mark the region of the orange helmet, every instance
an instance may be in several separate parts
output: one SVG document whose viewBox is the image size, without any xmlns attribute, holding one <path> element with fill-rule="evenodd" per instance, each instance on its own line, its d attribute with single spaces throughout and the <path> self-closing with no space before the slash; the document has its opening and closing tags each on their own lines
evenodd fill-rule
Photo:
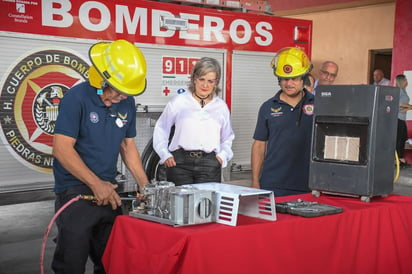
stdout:
<svg viewBox="0 0 412 274">
<path fill-rule="evenodd" d="M 309 72 L 310 72 L 313 67 L 310 61 L 305 52 L 301 49 L 297 47 L 289 47 L 281 49 L 272 59 L 271 66 L 273 68 L 275 76 L 282 78 L 293 78 L 303 76 Z"/>
</svg>

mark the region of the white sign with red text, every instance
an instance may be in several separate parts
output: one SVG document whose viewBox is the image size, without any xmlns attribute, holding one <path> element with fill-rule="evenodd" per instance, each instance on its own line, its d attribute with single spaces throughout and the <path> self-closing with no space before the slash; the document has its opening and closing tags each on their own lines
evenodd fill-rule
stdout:
<svg viewBox="0 0 412 274">
<path fill-rule="evenodd" d="M 222 11 L 185 6 L 141 0 L 137 1 L 111 1 L 107 0 L 91 1 L 57 0 L 32 0 L 28 1 L 16 0 L 0 0 L 0 31 L 5 31 L 102 40 L 114 40 L 122 38 L 137 43 L 162 44 L 181 46 L 206 47 L 211 48 L 223 48 L 231 50 L 247 50 L 273 52 L 286 46 L 300 46 L 310 53 L 311 22 L 305 20 L 281 18 L 236 12 Z M 177 19 L 185 22 L 187 29 L 179 29 L 169 28 L 163 24 L 168 19 Z"/>
<path fill-rule="evenodd" d="M 189 84 L 191 73 L 195 64 L 200 58 L 196 57 L 186 57 L 162 56 L 162 96 L 171 96 L 182 93 L 186 91 Z"/>
</svg>

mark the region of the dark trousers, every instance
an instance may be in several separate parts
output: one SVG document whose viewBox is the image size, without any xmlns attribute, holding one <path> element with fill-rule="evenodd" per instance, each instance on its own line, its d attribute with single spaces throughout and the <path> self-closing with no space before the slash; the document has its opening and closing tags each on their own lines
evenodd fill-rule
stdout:
<svg viewBox="0 0 412 274">
<path fill-rule="evenodd" d="M 202 151 L 187 151 L 180 149 L 173 152 L 172 153 L 176 162 L 176 166 L 171 168 L 166 168 L 166 172 L 167 180 L 174 183 L 178 186 L 179 185 L 198 183 L 209 182 L 221 182 L 221 166 L 216 158 L 216 154 L 214 152 L 210 153 L 206 153 Z"/>
<path fill-rule="evenodd" d="M 117 208 L 116 210 L 112 210 L 111 206 L 99 206 L 89 201 L 80 200 L 73 203 L 63 210 L 56 221 L 58 232 L 55 251 L 52 264 L 52 268 L 55 273 L 80 274 L 84 274 L 89 255 L 94 264 L 94 273 L 105 273 L 101 260 L 114 221 L 117 216 L 122 214 L 122 208 Z M 56 212 L 70 200 L 80 194 L 91 195 L 91 190 L 85 185 L 72 187 L 64 193 L 56 194 L 55 208 Z"/>
<path fill-rule="evenodd" d="M 396 152 L 397 152 L 399 158 L 404 158 L 404 152 L 405 142 L 406 142 L 408 138 L 407 133 L 407 126 L 405 121 L 403 120 L 398 119 L 397 130 L 396 148 Z"/>
<path fill-rule="evenodd" d="M 271 190 L 273 190 L 275 197 L 286 196 L 302 194 L 309 193 L 306 191 L 290 190 L 286 189 L 274 188 Z"/>
</svg>

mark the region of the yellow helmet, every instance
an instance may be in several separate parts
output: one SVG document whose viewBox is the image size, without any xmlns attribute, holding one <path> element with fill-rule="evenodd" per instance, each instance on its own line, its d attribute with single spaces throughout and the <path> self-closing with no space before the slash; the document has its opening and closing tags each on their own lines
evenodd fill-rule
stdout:
<svg viewBox="0 0 412 274">
<path fill-rule="evenodd" d="M 89 80 L 91 85 L 101 89 L 103 81 L 107 82 L 113 89 L 128 96 L 135 96 L 143 92 L 146 87 L 146 71 L 147 71 L 145 58 L 142 52 L 134 44 L 122 39 L 120 39 L 113 42 L 100 42 L 93 45 L 89 51 L 89 56 L 93 65 L 89 71 Z"/>
<path fill-rule="evenodd" d="M 303 76 L 309 72 L 310 72 L 313 66 L 310 61 L 305 52 L 301 49 L 297 47 L 288 47 L 280 50 L 275 56 L 272 60 L 271 65 L 273 69 L 276 76 L 282 78 L 293 78 Z"/>
</svg>

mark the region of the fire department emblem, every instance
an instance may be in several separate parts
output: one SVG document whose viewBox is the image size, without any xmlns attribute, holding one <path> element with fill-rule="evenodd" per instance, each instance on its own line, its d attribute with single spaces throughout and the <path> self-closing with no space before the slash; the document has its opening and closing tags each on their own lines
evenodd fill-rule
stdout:
<svg viewBox="0 0 412 274">
<path fill-rule="evenodd" d="M 305 114 L 310 116 L 313 115 L 314 111 L 314 105 L 312 104 L 305 104 L 302 109 L 303 109 L 303 111 Z"/>
<path fill-rule="evenodd" d="M 16 65 L 8 71 L 1 86 L 0 103 L 1 110 L 0 114 L 1 136 L 3 142 L 10 152 L 18 161 L 31 168 L 43 172 L 51 172 L 53 162 L 52 151 L 52 146 L 55 123 L 58 113 L 58 106 L 65 92 L 73 86 L 87 79 L 89 64 L 81 58 L 64 50 L 47 49 L 35 51 L 17 61 Z"/>
<path fill-rule="evenodd" d="M 284 73 L 289 74 L 291 73 L 293 69 L 291 65 L 284 65 L 283 68 Z"/>
<path fill-rule="evenodd" d="M 50 86 L 46 87 L 38 92 L 33 104 L 34 105 L 33 110 L 35 123 L 37 124 L 38 129 L 47 134 L 52 135 L 54 131 L 54 124 L 57 118 L 58 110 L 58 105 L 63 96 L 63 91 L 67 88 L 58 84 L 55 84 Z"/>
</svg>

